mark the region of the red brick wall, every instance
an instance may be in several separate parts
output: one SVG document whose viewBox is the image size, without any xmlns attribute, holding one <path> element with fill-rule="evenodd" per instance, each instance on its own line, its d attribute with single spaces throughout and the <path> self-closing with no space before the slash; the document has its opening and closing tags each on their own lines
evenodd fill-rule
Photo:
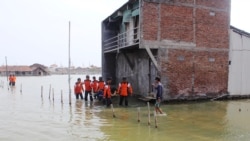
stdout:
<svg viewBox="0 0 250 141">
<path fill-rule="evenodd" d="M 229 25 L 228 21 L 228 13 L 224 12 L 215 12 L 215 16 L 210 16 L 210 10 L 204 9 L 197 9 L 196 12 L 196 39 L 197 47 L 201 47 L 218 48 L 228 48 L 229 46 L 229 36 L 228 29 Z"/>
<path fill-rule="evenodd" d="M 158 26 L 158 4 L 153 3 L 149 3 L 145 2 L 143 8 L 143 21 L 142 25 L 143 33 L 143 39 L 146 40 L 157 40 Z"/>
<path fill-rule="evenodd" d="M 195 54 L 195 58 L 194 62 L 195 66 L 195 71 L 194 92 L 197 93 L 205 93 L 209 94 L 226 92 L 227 91 L 228 73 L 228 52 L 216 52 L 200 51 L 196 51 Z"/>
<path fill-rule="evenodd" d="M 167 53 L 168 59 L 167 61 L 161 61 L 161 68 L 167 68 L 162 70 L 161 75 L 163 76 L 167 76 L 169 82 L 165 86 L 169 91 L 168 95 L 172 97 L 179 95 L 188 96 L 200 94 L 219 94 L 227 91 L 228 63 L 228 52 L 216 52 L 202 51 L 184 50 L 168 49 Z"/>
<path fill-rule="evenodd" d="M 193 42 L 193 9 L 189 7 L 177 6 L 162 4 L 161 7 L 161 39 L 165 39 L 174 40 L 180 41 Z"/>
<path fill-rule="evenodd" d="M 178 50 L 170 49 L 165 53 L 167 53 L 166 56 L 168 56 L 168 61 L 162 61 L 161 63 L 161 67 L 163 71 L 161 73 L 162 76 L 167 76 L 168 80 L 167 85 L 164 85 L 165 88 L 166 86 L 169 90 L 169 95 L 173 97 L 178 94 L 186 93 L 187 94 L 191 93 L 192 83 L 193 63 L 193 53 L 192 51 L 184 50 Z M 179 57 L 184 57 L 184 60 L 178 60 Z"/>
<path fill-rule="evenodd" d="M 159 11 L 159 4 L 155 3 L 148 3 L 144 1 L 143 10 L 143 40 L 157 40 L 157 37 L 160 37 L 160 41 L 165 40 L 172 40 L 177 41 L 192 42 L 196 44 L 193 49 L 183 46 L 181 50 L 179 46 L 171 45 L 171 50 L 168 45 L 158 46 L 164 48 L 165 52 L 159 52 L 160 56 L 159 63 L 161 70 L 161 76 L 167 79 L 165 80 L 164 86 L 168 91 L 167 95 L 173 97 L 181 95 L 188 96 L 200 94 L 220 94 L 227 91 L 228 75 L 228 51 L 224 49 L 229 49 L 229 35 L 228 31 L 229 25 L 229 5 L 230 0 L 196 0 L 197 7 L 194 10 L 192 6 L 194 0 L 174 0 L 174 3 L 161 3 Z M 188 3 L 188 6 L 181 6 L 176 2 Z M 210 11 L 215 13 L 215 15 L 211 15 Z M 158 23 L 159 15 L 161 23 Z"/>
<path fill-rule="evenodd" d="M 222 9 L 227 9 L 229 8 L 230 0 L 196 0 L 196 4 L 198 5 L 210 7 Z"/>
</svg>

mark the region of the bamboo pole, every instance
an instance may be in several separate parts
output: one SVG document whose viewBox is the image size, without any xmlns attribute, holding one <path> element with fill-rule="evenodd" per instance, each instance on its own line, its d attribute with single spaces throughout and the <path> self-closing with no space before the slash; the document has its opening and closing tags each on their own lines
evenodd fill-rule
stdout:
<svg viewBox="0 0 250 141">
<path fill-rule="evenodd" d="M 50 101 L 51 89 L 51 85 L 50 83 L 49 92 L 49 99 Z"/>
<path fill-rule="evenodd" d="M 68 47 L 69 45 L 68 50 L 68 58 L 69 56 L 68 65 L 68 75 L 69 89 L 69 103 L 71 106 L 71 92 L 70 79 L 71 81 L 70 74 L 71 63 L 70 48 L 70 33 L 71 29 L 70 31 L 71 25 L 69 20 L 69 36 Z"/>
<path fill-rule="evenodd" d="M 52 99 L 54 103 L 54 88 L 52 88 Z"/>
<path fill-rule="evenodd" d="M 61 102 L 63 105 L 63 90 L 61 90 Z"/>
<path fill-rule="evenodd" d="M 7 56 L 5 56 L 6 68 L 6 72 L 7 84 L 8 89 L 9 91 L 9 86 L 8 79 L 9 81 L 8 76 L 8 69 L 7 60 Z"/>
<path fill-rule="evenodd" d="M 148 108 L 148 125 L 150 125 L 150 106 L 149 102 L 147 102 Z"/>
<path fill-rule="evenodd" d="M 20 92 L 22 95 L 22 84 L 21 82 L 20 88 Z"/>
<path fill-rule="evenodd" d="M 138 122 L 140 122 L 140 106 L 139 108 L 138 106 L 137 111 Z"/>
<path fill-rule="evenodd" d="M 155 111 L 154 114 L 155 124 L 155 128 L 158 128 L 157 121 L 157 116 Z"/>
<path fill-rule="evenodd" d="M 43 100 L 43 86 L 41 86 L 41 97 Z"/>
</svg>

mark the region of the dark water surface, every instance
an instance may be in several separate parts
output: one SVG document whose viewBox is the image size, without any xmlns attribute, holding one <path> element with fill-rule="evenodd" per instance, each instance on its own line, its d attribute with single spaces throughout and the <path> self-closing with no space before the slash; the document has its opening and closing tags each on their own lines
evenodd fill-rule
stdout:
<svg viewBox="0 0 250 141">
<path fill-rule="evenodd" d="M 142 103 L 135 100 L 131 101 L 128 108 L 117 106 L 117 98 L 114 99 L 114 110 L 116 118 L 113 118 L 111 109 L 103 107 L 100 103 L 96 102 L 91 103 L 82 101 L 76 101 L 72 93 L 72 103 L 70 107 L 69 100 L 68 76 L 64 75 L 55 75 L 43 77 L 17 77 L 17 83 L 16 87 L 8 90 L 6 81 L 6 77 L 0 77 L 0 85 L 5 87 L 0 88 L 0 141 L 26 141 L 30 140 L 35 141 L 72 141 L 81 140 L 100 141 L 104 140 L 119 141 L 211 141 L 250 141 L 250 100 L 226 101 L 218 101 L 197 103 L 179 104 L 168 104 L 160 106 L 168 116 L 157 116 L 158 128 L 155 128 L 153 113 L 153 104 L 150 105 L 151 117 L 150 121 L 151 125 L 148 127 L 148 109 L 146 103 Z M 50 84 L 54 91 L 54 102 L 52 92 L 49 100 L 49 88 Z M 140 123 L 138 123 L 137 111 L 140 106 Z M 78 76 L 73 74 L 71 88 Z M 61 102 L 61 91 L 63 91 L 63 105 Z M 41 98 L 41 86 L 43 86 L 43 98 Z M 80 76 L 83 80 L 84 76 Z"/>
</svg>

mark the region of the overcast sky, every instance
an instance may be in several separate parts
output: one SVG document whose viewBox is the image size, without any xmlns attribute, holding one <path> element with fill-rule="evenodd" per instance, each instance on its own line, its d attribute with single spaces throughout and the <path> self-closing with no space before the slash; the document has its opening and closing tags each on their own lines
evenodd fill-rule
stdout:
<svg viewBox="0 0 250 141">
<path fill-rule="evenodd" d="M 128 0 L 0 0 L 0 65 L 5 65 L 5 56 L 7 57 L 8 65 L 31 65 L 34 63 L 39 63 L 48 66 L 55 64 L 66 67 L 68 66 L 68 22 L 71 21 L 71 57 L 72 65 L 77 66 L 86 67 L 92 64 L 97 66 L 101 66 L 101 21 L 107 17 L 116 10 Z M 231 25 L 246 31 L 250 33 L 250 21 L 249 16 L 250 10 L 249 6 L 250 4 L 250 0 L 232 0 L 231 9 Z"/>
</svg>

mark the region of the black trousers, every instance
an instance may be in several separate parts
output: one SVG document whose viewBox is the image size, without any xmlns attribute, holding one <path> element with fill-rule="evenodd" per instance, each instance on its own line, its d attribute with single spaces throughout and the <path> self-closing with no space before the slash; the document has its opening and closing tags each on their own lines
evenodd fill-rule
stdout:
<svg viewBox="0 0 250 141">
<path fill-rule="evenodd" d="M 105 99 L 106 105 L 108 108 L 112 103 L 111 98 L 107 98 Z"/>
<path fill-rule="evenodd" d="M 128 106 L 128 96 L 120 96 L 120 100 L 119 105 L 122 106 L 123 104 L 123 99 L 125 99 L 125 106 Z"/>
<path fill-rule="evenodd" d="M 79 99 L 79 95 L 83 101 L 83 97 L 82 93 L 77 93 L 76 95 L 76 99 Z"/>
<path fill-rule="evenodd" d="M 85 101 L 89 100 L 88 99 L 88 93 L 90 96 L 90 100 L 93 101 L 93 97 L 92 96 L 91 91 L 85 91 Z"/>
</svg>

